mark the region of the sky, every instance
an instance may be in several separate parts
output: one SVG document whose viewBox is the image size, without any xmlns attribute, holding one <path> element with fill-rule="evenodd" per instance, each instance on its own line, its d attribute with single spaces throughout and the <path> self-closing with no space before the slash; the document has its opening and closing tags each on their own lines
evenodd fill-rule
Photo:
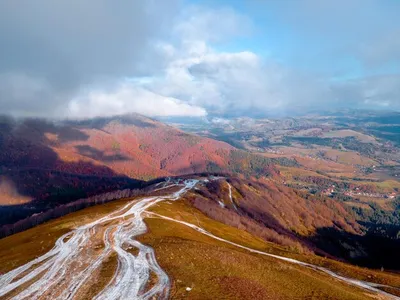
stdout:
<svg viewBox="0 0 400 300">
<path fill-rule="evenodd" d="M 0 113 L 20 116 L 76 119 L 117 115 L 134 112 L 153 117 L 187 116 L 191 117 L 216 116 L 259 116 L 292 114 L 300 111 L 351 108 L 400 110 L 400 1 L 394 0 L 205 0 L 122 0 L 117 2 L 109 0 L 33 0 L 0 0 Z"/>
</svg>

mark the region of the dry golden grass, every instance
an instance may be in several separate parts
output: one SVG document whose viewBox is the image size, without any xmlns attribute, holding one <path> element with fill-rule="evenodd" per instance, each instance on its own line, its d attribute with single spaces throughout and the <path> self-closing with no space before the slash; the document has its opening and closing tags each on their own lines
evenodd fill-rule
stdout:
<svg viewBox="0 0 400 300">
<path fill-rule="evenodd" d="M 185 226 L 175 222 L 155 218 L 145 219 L 149 227 L 149 232 L 140 238 L 141 242 L 151 245 L 156 251 L 157 260 L 170 276 L 172 280 L 171 299 L 365 299 L 367 296 L 364 291 L 349 286 L 318 272 L 257 254 L 253 254 L 246 250 L 213 239 Z M 245 232 L 211 220 L 187 205 L 181 200 L 170 205 L 162 203 L 153 209 L 155 212 L 197 224 L 218 236 L 254 248 L 266 251 L 283 252 L 282 248 L 256 238 Z M 186 291 L 187 286 L 192 291 Z"/>
<path fill-rule="evenodd" d="M 290 179 L 296 176 L 304 176 L 302 177 L 309 176 L 316 176 L 329 179 L 328 178 L 330 177 L 322 175 L 312 170 L 308 170 L 300 168 L 292 167 L 286 167 L 280 166 L 278 167 L 281 173 L 285 178 Z"/>
<path fill-rule="evenodd" d="M 22 232 L 0 239 L 0 274 L 9 271 L 34 259 L 50 250 L 54 245 L 57 239 L 64 234 L 81 225 L 86 224 L 105 215 L 110 213 L 125 204 L 127 200 L 120 200 L 101 205 L 88 208 L 45 223 Z"/>
<path fill-rule="evenodd" d="M 364 292 L 332 279 L 324 274 L 256 254 L 252 254 L 247 251 L 205 236 L 183 225 L 173 222 L 155 218 L 145 219 L 149 226 L 150 232 L 141 237 L 141 241 L 151 245 L 155 248 L 158 261 L 174 279 L 173 291 L 178 299 L 188 296 L 183 286 L 197 286 L 199 291 L 195 293 L 190 292 L 189 299 L 206 299 L 209 292 L 223 298 L 235 300 L 220 290 L 220 286 L 230 280 L 243 283 L 233 287 L 233 294 L 239 295 L 256 281 L 258 289 L 266 290 L 267 298 L 263 292 L 256 293 L 261 297 L 255 299 L 295 299 L 296 295 L 301 299 L 318 299 L 316 295 L 325 299 L 350 299 L 360 297 L 365 297 Z M 267 252 L 294 258 L 303 261 L 327 267 L 341 274 L 362 280 L 370 281 L 400 287 L 400 276 L 394 274 L 361 268 L 312 255 L 301 255 L 292 253 L 272 243 L 268 243 L 245 232 L 209 219 L 193 208 L 185 201 L 178 201 L 171 204 L 161 203 L 151 209 L 156 213 L 193 223 L 207 230 L 215 235 L 242 245 Z M 225 260 L 228 254 L 232 262 L 222 266 L 221 257 Z M 204 290 L 202 285 L 210 281 L 215 285 Z M 261 265 L 263 271 L 259 271 L 259 267 L 252 266 L 253 260 L 255 265 Z M 188 276 L 193 281 L 184 281 L 183 277 L 187 280 Z M 286 273 L 281 269 L 290 270 Z M 337 287 L 341 291 L 334 291 Z"/>
<path fill-rule="evenodd" d="M 177 299 L 297 299 L 366 299 L 363 291 L 355 289 L 307 269 L 302 269 L 292 265 L 230 247 L 202 235 L 180 224 L 156 219 L 147 220 L 151 231 L 140 240 L 155 247 L 157 259 L 172 279 L 171 299 Z M 188 292 L 187 287 L 193 289 Z"/>
<path fill-rule="evenodd" d="M 171 298 L 176 299 L 326 299 L 368 299 L 366 292 L 345 284 L 319 272 L 261 255 L 251 253 L 246 250 L 213 239 L 178 223 L 155 218 L 145 218 L 149 228 L 149 232 L 140 237 L 141 242 L 151 245 L 155 250 L 158 261 L 172 279 Z M 151 208 L 154 212 L 193 223 L 221 237 L 248 247 L 326 266 L 346 275 L 399 287 L 400 283 L 399 276 L 384 272 L 376 272 L 313 256 L 296 255 L 274 244 L 265 242 L 244 231 L 213 221 L 194 208 L 185 199 L 173 202 L 163 202 Z M 51 221 L 28 230 L 0 240 L 0 272 L 4 273 L 37 257 L 50 249 L 58 237 L 76 227 L 108 214 L 125 204 L 127 200 L 121 200 L 90 208 Z M 93 274 L 91 280 L 78 295 L 83 298 L 90 298 L 109 281 L 116 267 L 116 257 L 111 257 L 109 261 Z M 186 287 L 192 288 L 187 292 Z"/>
<path fill-rule="evenodd" d="M 322 137 L 327 138 L 340 138 L 351 137 L 355 137 L 362 142 L 371 143 L 376 143 L 376 139 L 374 137 L 349 129 L 344 129 L 342 130 L 335 130 L 325 133 L 324 133 Z"/>
<path fill-rule="evenodd" d="M 350 151 L 342 151 L 334 149 L 326 149 L 328 150 L 324 150 L 324 158 L 335 161 L 336 162 L 341 164 L 352 165 L 356 165 L 369 166 L 375 165 L 379 164 L 375 161 L 367 157 L 363 156 L 356 152 Z"/>
</svg>

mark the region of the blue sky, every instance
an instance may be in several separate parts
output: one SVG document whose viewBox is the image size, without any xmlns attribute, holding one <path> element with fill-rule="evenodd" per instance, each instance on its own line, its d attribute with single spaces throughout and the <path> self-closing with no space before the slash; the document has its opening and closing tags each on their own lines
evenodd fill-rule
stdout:
<svg viewBox="0 0 400 300">
<path fill-rule="evenodd" d="M 18 5 L 13 1 L 7 0 L 0 3 L 0 41 L 2 48 L 0 55 L 0 107 L 2 112 L 20 115 L 80 118 L 136 112 L 151 116 L 203 116 L 210 114 L 222 116 L 288 114 L 299 111 L 333 108 L 374 108 L 396 110 L 400 109 L 400 0 L 250 0 L 246 1 L 156 0 L 150 1 L 124 0 L 118 3 L 109 0 L 65 1 L 56 2 L 49 0 L 26 1 L 25 5 Z"/>
<path fill-rule="evenodd" d="M 261 56 L 270 57 L 295 68 L 308 69 L 312 71 L 333 73 L 337 70 L 349 72 L 344 78 L 356 76 L 372 75 L 399 72 L 399 64 L 398 57 L 383 64 L 369 68 L 364 65 L 365 61 L 360 57 L 355 48 L 365 43 L 370 47 L 378 47 L 372 44 L 377 36 L 388 34 L 392 31 L 398 33 L 400 22 L 400 1 L 395 0 L 363 1 L 336 1 L 335 10 L 331 11 L 329 4 L 323 5 L 324 1 L 271 0 L 267 1 L 236 1 L 217 1 L 218 5 L 225 5 L 248 17 L 253 26 L 252 31 L 248 36 L 232 40 L 226 48 L 234 51 L 250 49 Z M 349 8 L 354 8 L 354 12 L 343 12 Z M 208 1 L 209 5 L 215 5 L 215 1 Z M 319 2 L 319 7 L 310 8 Z M 322 18 L 326 22 L 321 22 Z M 396 51 L 400 49 L 392 49 Z"/>
</svg>

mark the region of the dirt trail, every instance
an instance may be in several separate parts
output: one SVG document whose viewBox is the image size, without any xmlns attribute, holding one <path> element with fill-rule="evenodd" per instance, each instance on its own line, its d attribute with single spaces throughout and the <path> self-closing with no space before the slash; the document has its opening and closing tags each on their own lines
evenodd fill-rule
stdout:
<svg viewBox="0 0 400 300">
<path fill-rule="evenodd" d="M 238 212 L 238 209 L 232 198 L 232 188 L 229 182 L 227 182 L 229 191 L 229 196 L 230 202 L 231 202 L 234 209 Z"/>
<path fill-rule="evenodd" d="M 135 237 L 146 232 L 146 227 L 141 214 L 151 206 L 161 201 L 179 199 L 183 193 L 195 186 L 198 180 L 186 180 L 180 183 L 176 182 L 167 184 L 159 189 L 175 186 L 181 187 L 178 191 L 168 195 L 143 198 L 129 203 L 117 211 L 86 225 L 81 226 L 62 236 L 56 242 L 54 248 L 45 254 L 20 267 L 0 276 L 0 297 L 6 296 L 12 291 L 14 295 L 12 299 L 70 299 L 77 298 L 77 294 L 81 287 L 90 280 L 94 272 L 112 255 L 118 255 L 118 266 L 112 279 L 103 290 L 99 292 L 95 299 L 133 299 L 168 298 L 170 282 L 168 276 L 161 268 L 156 261 L 153 249 L 136 241 Z M 151 275 L 156 275 L 157 281 L 149 290 L 145 289 Z M 93 246 L 96 244 L 95 237 L 101 233 L 103 246 L 98 249 Z M 136 256 L 129 252 L 134 248 L 138 251 Z"/>
<path fill-rule="evenodd" d="M 379 289 L 379 287 L 385 288 L 394 288 L 389 286 L 375 283 L 358 280 L 351 278 L 345 277 L 334 272 L 326 268 L 311 264 L 300 261 L 294 259 L 272 254 L 254 249 L 235 243 L 214 235 L 200 227 L 193 224 L 187 222 L 174 219 L 169 217 L 154 213 L 148 212 L 149 216 L 152 216 L 171 221 L 176 222 L 189 227 L 199 232 L 212 238 L 235 246 L 249 251 L 255 253 L 275 258 L 284 261 L 299 265 L 310 268 L 314 270 L 319 271 L 325 273 L 334 278 L 352 285 L 380 295 L 387 299 L 400 299 L 400 297 L 390 294 L 384 291 Z"/>
<path fill-rule="evenodd" d="M 164 200 L 177 200 L 186 192 L 195 186 L 200 180 L 188 179 L 190 180 L 169 180 L 158 185 L 156 191 L 173 187 L 180 188 L 175 192 L 167 195 L 147 197 L 130 202 L 120 209 L 108 215 L 90 223 L 79 227 L 60 237 L 50 251 L 26 264 L 0 276 L 0 298 L 23 299 L 73 299 L 80 298 L 79 293 L 90 283 L 93 276 L 112 255 L 117 257 L 118 264 L 116 270 L 108 283 L 93 299 L 165 299 L 169 297 L 170 279 L 157 263 L 153 249 L 136 241 L 135 237 L 145 233 L 147 228 L 143 220 L 144 213 L 185 225 L 201 233 L 218 240 L 252 252 L 296 264 L 322 272 L 339 280 L 385 297 L 389 299 L 400 299 L 379 289 L 384 286 L 341 276 L 325 268 L 289 258 L 271 254 L 240 245 L 216 236 L 196 225 L 146 211 L 150 207 Z M 156 283 L 147 289 L 147 284 L 153 276 L 157 277 Z M 232 188 L 229 183 L 229 197 L 233 207 L 237 209 L 232 198 Z M 222 179 L 219 177 L 211 177 L 203 181 Z M 103 246 L 98 247 L 100 240 Z M 136 255 L 131 254 L 133 248 Z"/>
</svg>

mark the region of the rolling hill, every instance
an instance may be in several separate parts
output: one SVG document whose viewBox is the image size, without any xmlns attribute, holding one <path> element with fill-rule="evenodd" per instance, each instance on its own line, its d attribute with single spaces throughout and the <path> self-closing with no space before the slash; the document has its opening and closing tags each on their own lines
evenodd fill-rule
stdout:
<svg viewBox="0 0 400 300">
<path fill-rule="evenodd" d="M 279 235 L 286 235 L 288 239 L 312 234 L 320 226 L 339 226 L 341 219 L 349 216 L 333 216 L 335 209 L 330 204 L 318 201 L 294 199 L 294 206 L 284 208 L 288 213 L 287 221 L 282 213 L 278 216 L 273 209 L 269 218 L 258 219 L 256 212 L 266 214 L 274 203 L 273 194 L 279 191 L 279 187 L 235 178 L 208 176 L 188 176 L 178 179 L 167 180 L 153 185 L 146 196 L 122 199 L 76 212 L 25 231 L 0 240 L 0 296 L 6 299 L 13 297 L 32 297 L 53 298 L 57 297 L 86 298 L 122 298 L 133 297 L 170 299 L 249 299 L 283 299 L 304 298 L 343 299 L 399 299 L 400 275 L 391 272 L 369 270 L 315 255 L 312 249 L 302 253 L 299 249 L 269 239 L 246 225 L 252 222 L 260 227 L 272 229 Z M 328 213 L 311 215 L 311 224 L 298 233 L 290 228 L 290 222 L 304 222 L 304 215 L 296 215 L 300 209 L 318 212 L 317 206 Z M 218 208 L 226 212 L 217 214 L 227 217 L 217 221 L 213 212 Z M 260 199 L 269 193 L 271 197 L 264 201 Z M 288 198 L 294 196 L 287 190 L 280 190 L 287 193 Z M 234 223 L 237 218 L 241 227 Z"/>
<path fill-rule="evenodd" d="M 40 295 L 36 287 L 48 284 L 46 277 L 40 278 L 42 268 L 47 277 L 55 267 L 57 274 L 66 270 L 56 264 L 58 259 L 65 260 L 66 268 L 79 279 L 71 282 L 60 280 L 60 288 L 64 285 L 79 297 L 92 297 L 102 290 L 103 297 L 124 296 L 131 283 L 122 279 L 125 287 L 112 284 L 112 276 L 125 276 L 114 267 L 128 261 L 125 272 L 133 272 L 128 264 L 143 263 L 143 277 L 137 277 L 138 292 L 150 296 L 203 299 L 209 294 L 231 299 L 237 295 L 252 295 L 261 299 L 287 299 L 298 293 L 303 297 L 334 299 L 339 293 L 342 298 L 357 299 L 373 295 L 386 299 L 398 294 L 399 280 L 396 274 L 353 267 L 348 263 L 376 269 L 400 270 L 396 257 L 400 249 L 396 223 L 400 218 L 397 209 L 391 207 L 399 203 L 395 198 L 388 202 L 386 210 L 375 209 L 369 214 L 350 206 L 347 198 L 330 197 L 323 193 L 312 193 L 310 188 L 296 188 L 296 184 L 306 182 L 321 189 L 340 188 L 372 193 L 386 192 L 369 188 L 374 181 L 334 179 L 322 172 L 319 166 L 309 167 L 313 158 L 269 153 L 253 153 L 213 139 L 192 134 L 139 115 L 126 115 L 110 118 L 99 118 L 90 120 L 55 122 L 37 119 L 16 120 L 4 117 L 0 123 L 0 192 L 1 236 L 9 236 L 0 240 L 2 272 L 10 275 L 0 278 L 5 283 L 2 295 Z M 252 274 L 240 260 L 247 260 L 269 271 Z M 83 270 L 75 265 L 68 257 L 82 260 Z M 272 278 L 292 283 L 284 288 Z M 68 244 L 69 254 L 64 258 L 64 244 Z M 21 267 L 24 271 L 9 274 L 16 267 Z M 27 254 L 20 250 L 27 247 L 33 252 Z M 57 297 L 59 294 L 46 294 L 45 298 Z M 64 293 L 64 289 L 55 289 L 52 293 Z M 207 253 L 206 259 L 201 262 L 201 253 Z M 301 280 L 295 279 L 300 273 L 306 276 Z M 35 284 L 24 291 L 25 287 L 37 280 Z M 188 283 L 180 278 L 191 278 Z M 133 234 L 137 240 L 128 239 Z M 333 163 L 323 167 L 330 169 Z M 224 261 L 227 252 L 230 258 Z"/>
<path fill-rule="evenodd" d="M 9 223 L 60 204 L 101 193 L 128 188 L 138 188 L 145 184 L 143 180 L 176 175 L 213 171 L 239 173 L 249 176 L 276 176 L 279 172 L 274 168 L 273 163 L 282 163 L 286 165 L 295 165 L 296 161 L 286 160 L 276 160 L 247 153 L 222 142 L 186 133 L 178 129 L 139 115 L 135 114 L 110 118 L 100 118 L 82 121 L 51 122 L 47 120 L 34 119 L 15 120 L 4 116 L 0 121 L 0 188 L 4 192 L 0 200 L 0 209 L 3 216 L 2 224 Z"/>
</svg>

